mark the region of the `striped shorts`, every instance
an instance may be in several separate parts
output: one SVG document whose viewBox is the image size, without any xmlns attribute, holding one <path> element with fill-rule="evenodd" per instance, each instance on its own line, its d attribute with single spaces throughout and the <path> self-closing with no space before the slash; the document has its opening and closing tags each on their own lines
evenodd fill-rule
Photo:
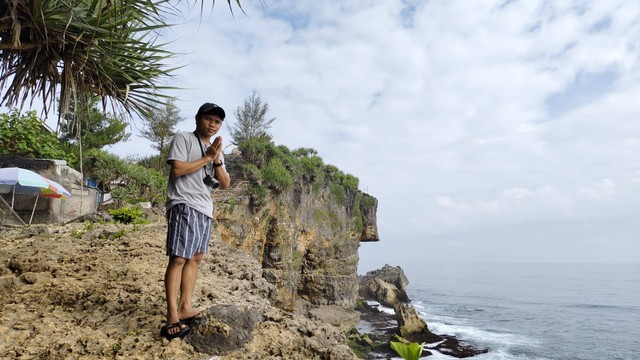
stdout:
<svg viewBox="0 0 640 360">
<path fill-rule="evenodd" d="M 188 259 L 192 258 L 196 252 L 205 254 L 208 250 L 211 230 L 212 219 L 185 204 L 177 204 L 169 209 L 167 215 L 168 227 L 166 243 L 166 254 L 169 256 L 176 256 Z"/>
</svg>

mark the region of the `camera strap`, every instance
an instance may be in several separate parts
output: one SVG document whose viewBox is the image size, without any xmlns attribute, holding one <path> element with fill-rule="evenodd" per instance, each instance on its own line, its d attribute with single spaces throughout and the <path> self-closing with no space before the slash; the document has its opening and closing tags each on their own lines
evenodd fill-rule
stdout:
<svg viewBox="0 0 640 360">
<path fill-rule="evenodd" d="M 196 131 L 193 132 L 193 133 L 197 140 L 202 154 L 202 157 L 205 157 L 205 152 L 203 148 L 202 142 L 201 141 L 197 135 Z"/>
<path fill-rule="evenodd" d="M 196 131 L 193 132 L 193 133 L 196 138 L 200 148 L 202 155 L 202 157 L 205 157 L 205 153 L 202 142 L 198 136 L 197 135 Z M 206 169 L 207 165 L 206 164 L 203 168 L 206 177 L 207 174 Z M 215 173 L 213 173 L 213 177 L 215 178 Z"/>
</svg>

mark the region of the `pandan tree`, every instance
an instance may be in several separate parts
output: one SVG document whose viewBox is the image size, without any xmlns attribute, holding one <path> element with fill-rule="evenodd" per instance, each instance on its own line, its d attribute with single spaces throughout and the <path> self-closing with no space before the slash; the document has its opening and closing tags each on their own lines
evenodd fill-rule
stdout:
<svg viewBox="0 0 640 360">
<path fill-rule="evenodd" d="M 94 95 L 101 98 L 104 105 L 111 104 L 130 113 L 143 115 L 165 103 L 161 92 L 169 88 L 162 85 L 171 75 L 175 68 L 167 65 L 169 59 L 175 56 L 164 44 L 157 42 L 159 32 L 169 26 L 165 19 L 180 12 L 175 7 L 181 0 L 4 0 L 0 2 L 0 86 L 2 90 L 0 105 L 23 107 L 26 101 L 41 100 L 46 114 L 55 104 L 61 117 L 68 112 L 71 104 L 81 94 Z M 202 11 L 204 4 L 203 0 L 199 3 Z M 232 0 L 227 0 L 230 8 Z"/>
</svg>

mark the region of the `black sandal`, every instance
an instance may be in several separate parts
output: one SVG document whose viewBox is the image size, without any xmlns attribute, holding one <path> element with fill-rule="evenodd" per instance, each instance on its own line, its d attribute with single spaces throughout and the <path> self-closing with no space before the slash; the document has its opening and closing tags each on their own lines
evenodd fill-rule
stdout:
<svg viewBox="0 0 640 360">
<path fill-rule="evenodd" d="M 162 327 L 160 332 L 161 336 L 162 336 L 169 340 L 180 337 L 181 338 L 187 334 L 190 330 L 190 328 L 182 323 L 182 322 L 179 321 L 174 323 L 166 325 Z M 173 334 L 169 333 L 169 329 L 179 328 L 181 330 Z"/>
<path fill-rule="evenodd" d="M 195 315 L 193 316 L 188 318 L 182 319 L 181 318 L 180 322 L 188 326 L 192 326 L 192 325 L 195 320 L 197 315 Z"/>
</svg>

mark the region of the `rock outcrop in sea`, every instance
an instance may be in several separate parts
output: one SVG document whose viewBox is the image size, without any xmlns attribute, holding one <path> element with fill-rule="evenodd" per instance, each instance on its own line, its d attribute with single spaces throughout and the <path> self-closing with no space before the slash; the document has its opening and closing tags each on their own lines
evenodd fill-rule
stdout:
<svg viewBox="0 0 640 360">
<path fill-rule="evenodd" d="M 455 336 L 447 335 L 439 335 L 430 331 L 428 325 L 419 315 L 415 308 L 410 305 L 410 300 L 405 289 L 409 282 L 401 267 L 385 265 L 383 268 L 371 271 L 365 275 L 359 277 L 359 292 L 363 300 L 358 308 L 362 314 L 362 321 L 368 324 L 367 331 L 350 333 L 350 339 L 360 345 L 359 350 L 371 359 L 385 358 L 396 355 L 389 345 L 389 341 L 400 341 L 397 336 L 409 342 L 416 342 L 425 345 L 423 356 L 427 356 L 435 351 L 458 358 L 465 358 L 489 352 L 487 348 L 459 340 Z M 367 300 L 376 302 L 393 309 L 393 314 L 381 312 L 376 305 L 370 305 Z"/>
</svg>

